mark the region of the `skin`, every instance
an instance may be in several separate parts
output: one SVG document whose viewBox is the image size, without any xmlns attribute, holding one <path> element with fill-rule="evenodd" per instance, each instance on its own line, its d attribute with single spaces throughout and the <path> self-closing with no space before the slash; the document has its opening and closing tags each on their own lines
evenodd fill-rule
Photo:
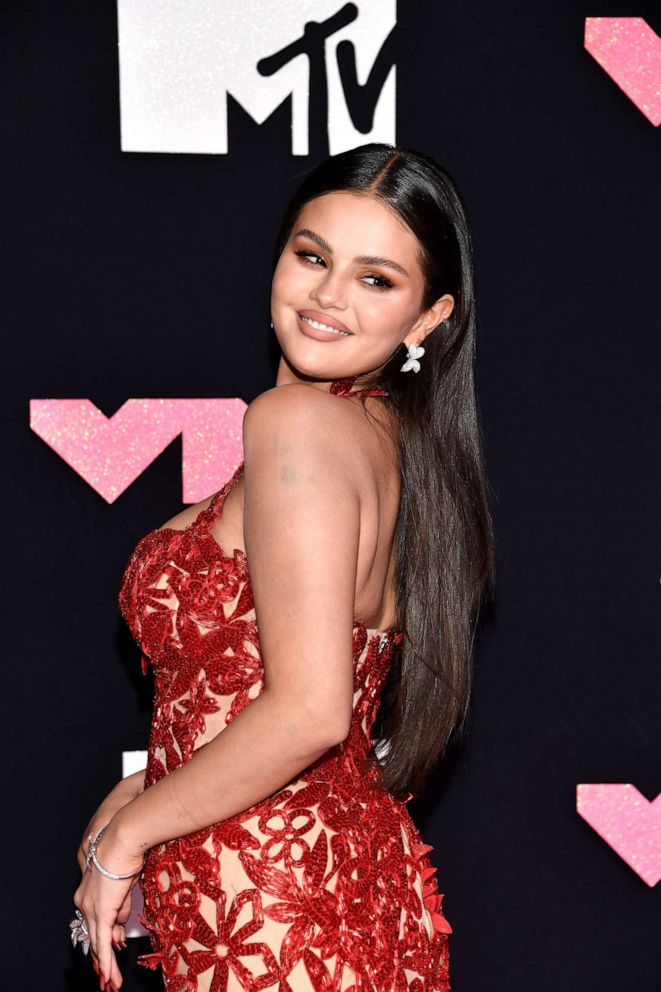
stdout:
<svg viewBox="0 0 661 992">
<path fill-rule="evenodd" d="M 283 356 L 278 370 L 277 385 L 302 381 L 327 392 L 330 380 L 352 375 L 358 376 L 354 388 L 360 388 L 361 378 L 368 372 L 381 368 L 398 348 L 402 350 L 402 361 L 407 357 L 401 345 L 421 344 L 429 332 L 451 314 L 454 302 L 450 293 L 440 297 L 427 311 L 420 310 L 424 287 L 417 240 L 392 209 L 372 196 L 362 193 L 334 192 L 312 200 L 302 208 L 273 276 L 271 303 L 272 318 Z M 295 314 L 299 309 L 316 309 L 340 320 L 354 335 L 329 344 L 302 336 Z M 360 256 L 387 258 L 406 270 L 406 276 L 386 265 L 364 265 L 355 261 Z M 333 251 L 324 250 L 316 239 L 299 231 L 318 235 Z M 393 284 L 389 288 L 379 284 L 384 278 Z M 318 382 L 305 377 L 318 377 Z"/>
<path fill-rule="evenodd" d="M 303 206 L 273 276 L 271 304 L 273 324 L 282 352 L 275 385 L 251 402 L 243 420 L 244 474 L 227 499 L 213 534 L 224 549 L 239 547 L 247 552 L 264 662 L 264 689 L 226 728 L 208 721 L 203 750 L 145 791 L 143 771 L 115 787 L 90 820 L 77 854 L 83 877 L 73 899 L 88 921 L 93 959 L 102 987 L 121 988 L 122 977 L 112 946 L 124 938 L 123 925 L 129 917 L 131 892 L 148 848 L 230 817 L 271 795 L 348 734 L 352 708 L 354 618 L 380 630 L 395 624 L 392 546 L 399 502 L 399 472 L 395 447 L 387 432 L 388 404 L 382 398 L 341 399 L 329 393 L 331 380 L 356 375 L 355 390 L 365 375 L 383 366 L 401 345 L 418 344 L 452 311 L 454 299 L 447 293 L 425 311 L 420 310 L 424 286 L 417 239 L 390 208 L 370 195 L 343 192 L 324 195 Z M 353 334 L 328 341 L 313 340 L 302 331 L 296 314 L 303 308 L 339 319 Z M 85 865 L 88 833 L 107 825 L 96 852 L 103 866 L 117 873 L 136 872 L 132 880 L 111 880 Z M 210 503 L 207 499 L 172 518 L 165 526 L 183 529 Z M 392 260 L 404 271 L 360 261 L 360 255 Z M 365 416 L 368 403 L 377 421 Z M 392 285 L 377 288 L 384 278 Z"/>
</svg>

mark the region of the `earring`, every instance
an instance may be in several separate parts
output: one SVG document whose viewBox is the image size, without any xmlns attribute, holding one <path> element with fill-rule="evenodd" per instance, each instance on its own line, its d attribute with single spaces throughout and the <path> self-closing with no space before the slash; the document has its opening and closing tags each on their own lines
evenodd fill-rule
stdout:
<svg viewBox="0 0 661 992">
<path fill-rule="evenodd" d="M 271 320 L 270 325 L 271 329 L 275 328 L 274 327 L 273 323 Z"/>
<path fill-rule="evenodd" d="M 400 371 L 405 372 L 410 371 L 419 372 L 420 368 L 420 363 L 418 360 L 425 352 L 425 348 L 414 344 L 408 344 L 408 357 Z"/>
</svg>

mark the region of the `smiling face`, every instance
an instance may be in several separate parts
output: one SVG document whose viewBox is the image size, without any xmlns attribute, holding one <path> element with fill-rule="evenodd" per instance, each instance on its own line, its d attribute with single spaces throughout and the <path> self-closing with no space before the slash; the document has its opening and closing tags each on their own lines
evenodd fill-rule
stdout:
<svg viewBox="0 0 661 992">
<path fill-rule="evenodd" d="M 327 381 L 350 376 L 360 376 L 381 368 L 400 347 L 403 360 L 407 358 L 401 344 L 421 344 L 425 336 L 452 311 L 453 298 L 447 293 L 425 311 L 420 311 L 426 281 L 419 261 L 420 247 L 416 238 L 389 206 L 368 194 L 344 191 L 325 194 L 306 203 L 298 214 L 277 265 L 272 282 L 271 305 L 272 320 L 283 355 L 278 373 L 277 384 L 314 378 Z"/>
</svg>

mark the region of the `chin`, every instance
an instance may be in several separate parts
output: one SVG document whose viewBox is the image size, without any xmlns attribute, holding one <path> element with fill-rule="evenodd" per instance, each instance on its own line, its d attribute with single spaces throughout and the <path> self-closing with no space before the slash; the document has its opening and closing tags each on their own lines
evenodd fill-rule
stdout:
<svg viewBox="0 0 661 992">
<path fill-rule="evenodd" d="M 323 381 L 330 381 L 340 378 L 344 378 L 348 373 L 341 371 L 337 371 L 333 367 L 329 367 L 327 362 L 295 361 L 286 355 L 287 362 L 295 373 L 302 378 L 308 378 Z"/>
<path fill-rule="evenodd" d="M 335 344 L 328 345 L 320 342 L 309 341 L 297 342 L 293 347 L 290 339 L 282 349 L 283 355 L 292 368 L 303 375 L 324 379 L 331 379 L 344 377 L 349 372 L 335 372 L 338 363 L 330 353 Z"/>
<path fill-rule="evenodd" d="M 347 377 L 351 373 L 343 368 L 339 368 L 335 365 L 331 365 L 328 360 L 320 359 L 316 361 L 302 359 L 299 355 L 298 360 L 294 360 L 288 353 L 285 357 L 292 370 L 301 378 L 307 378 L 322 381 L 330 381 Z"/>
</svg>

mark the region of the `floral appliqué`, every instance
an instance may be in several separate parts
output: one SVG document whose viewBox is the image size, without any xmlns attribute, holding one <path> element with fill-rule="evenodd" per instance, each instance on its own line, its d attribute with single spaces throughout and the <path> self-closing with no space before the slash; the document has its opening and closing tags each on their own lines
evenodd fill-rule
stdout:
<svg viewBox="0 0 661 992">
<path fill-rule="evenodd" d="M 153 952 L 138 959 L 145 967 L 161 967 L 167 992 L 225 992 L 229 989 L 282 992 L 449 992 L 448 935 L 453 931 L 443 913 L 428 845 L 424 844 L 405 805 L 382 788 L 371 733 L 391 659 L 402 636 L 397 630 L 377 631 L 356 620 L 353 633 L 354 682 L 353 715 L 349 735 L 266 800 L 203 830 L 157 845 L 148 852 L 139 882 L 144 898 L 143 924 L 149 932 Z M 162 527 L 139 540 L 124 570 L 119 591 L 119 607 L 142 652 L 143 673 L 151 663 L 155 677 L 155 694 L 145 782 L 145 789 L 189 759 L 232 720 L 263 689 L 263 667 L 246 555 L 239 549 L 226 554 L 210 531 L 226 496 L 242 471 L 244 463 L 185 531 Z"/>
</svg>

